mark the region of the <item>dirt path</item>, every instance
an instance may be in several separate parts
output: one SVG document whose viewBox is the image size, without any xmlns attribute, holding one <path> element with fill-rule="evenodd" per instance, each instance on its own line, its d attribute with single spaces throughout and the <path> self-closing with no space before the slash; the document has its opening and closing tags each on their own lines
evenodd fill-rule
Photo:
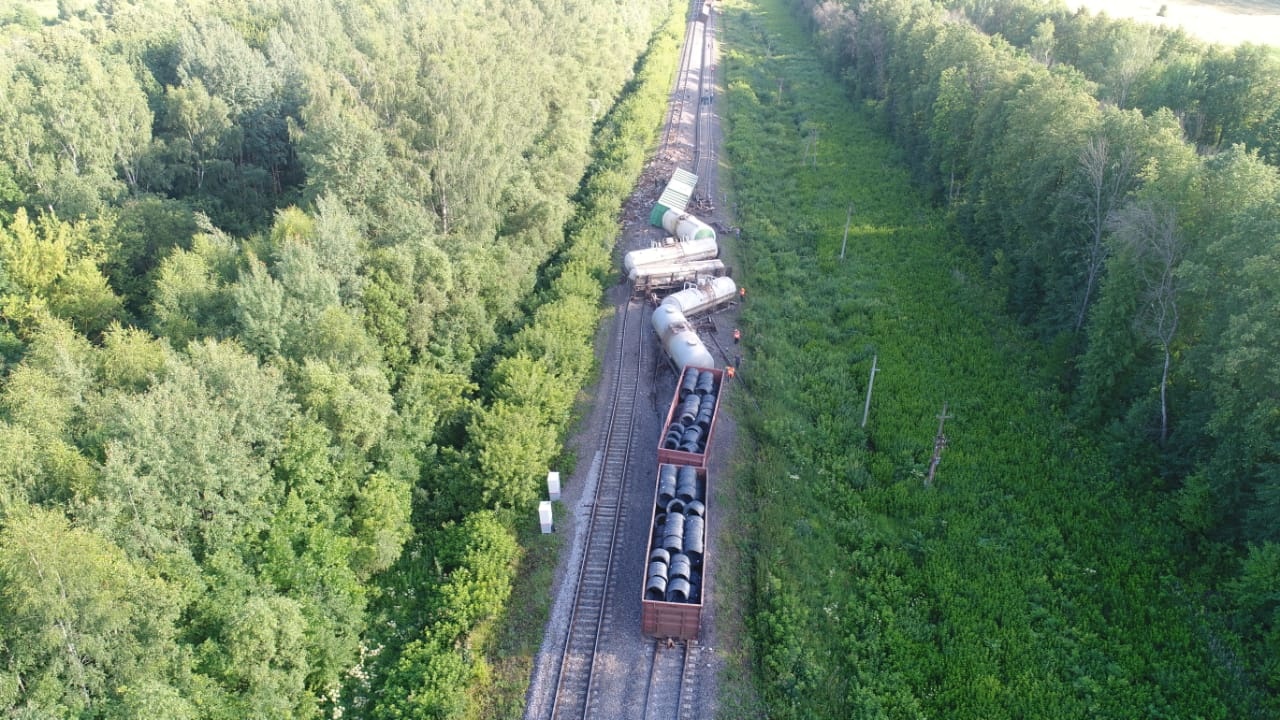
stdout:
<svg viewBox="0 0 1280 720">
<path fill-rule="evenodd" d="M 1207 42 L 1231 45 L 1247 42 L 1280 45 L 1280 0 L 1067 0 L 1071 8 L 1082 7 L 1094 13 L 1106 12 L 1109 16 L 1130 18 L 1171 28 L 1181 27 L 1189 34 Z M 1159 13 L 1162 7 L 1166 8 L 1162 17 Z"/>
</svg>

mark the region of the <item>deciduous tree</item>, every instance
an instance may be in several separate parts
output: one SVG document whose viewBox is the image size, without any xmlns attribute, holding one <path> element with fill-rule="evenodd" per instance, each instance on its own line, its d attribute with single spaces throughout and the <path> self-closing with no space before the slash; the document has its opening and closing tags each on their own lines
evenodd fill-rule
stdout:
<svg viewBox="0 0 1280 720">
<path fill-rule="evenodd" d="M 113 293 L 98 267 L 105 258 L 105 251 L 88 222 L 67 223 L 52 215 L 42 215 L 33 222 L 21 208 L 9 226 L 0 229 L 0 265 L 5 268 L 0 280 L 0 313 L 23 330 L 29 331 L 47 315 L 60 317 L 75 323 L 78 329 L 89 334 L 98 334 L 124 313 L 120 298 Z"/>
<path fill-rule="evenodd" d="M 97 533 L 72 526 L 60 511 L 12 508 L 5 515 L 0 533 L 0 606 L 4 611 L 4 667 L 17 689 L 5 698 L 7 714 L 42 713 L 67 716 L 92 714 L 104 707 L 110 694 L 135 682 L 164 683 L 166 663 L 174 659 L 173 626 L 179 613 L 174 594 L 164 583 L 130 560 L 122 550 Z"/>
</svg>

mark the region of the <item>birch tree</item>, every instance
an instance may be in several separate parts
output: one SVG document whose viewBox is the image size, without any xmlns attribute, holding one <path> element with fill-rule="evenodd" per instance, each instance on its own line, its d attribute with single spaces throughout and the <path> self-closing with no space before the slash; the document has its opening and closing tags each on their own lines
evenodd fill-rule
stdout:
<svg viewBox="0 0 1280 720">
<path fill-rule="evenodd" d="M 1105 233 L 1109 220 L 1116 206 L 1133 183 L 1136 160 L 1136 153 L 1130 145 L 1122 144 L 1118 147 L 1102 132 L 1090 138 L 1080 153 L 1078 171 L 1085 181 L 1087 195 L 1081 198 L 1085 205 L 1084 219 L 1088 234 L 1084 253 L 1085 285 L 1073 328 L 1077 332 L 1082 328 L 1093 293 L 1105 264 L 1108 249 L 1105 241 Z"/>
<path fill-rule="evenodd" d="M 1130 254 L 1137 269 L 1142 295 L 1134 325 L 1140 333 L 1158 345 L 1161 356 L 1159 391 L 1160 419 L 1159 440 L 1162 445 L 1168 437 L 1169 425 L 1168 386 L 1174 352 L 1173 348 L 1179 325 L 1178 284 L 1177 271 L 1185 250 L 1179 230 L 1175 208 L 1162 201 L 1145 199 L 1127 205 L 1114 216 L 1113 227 L 1116 236 Z"/>
</svg>

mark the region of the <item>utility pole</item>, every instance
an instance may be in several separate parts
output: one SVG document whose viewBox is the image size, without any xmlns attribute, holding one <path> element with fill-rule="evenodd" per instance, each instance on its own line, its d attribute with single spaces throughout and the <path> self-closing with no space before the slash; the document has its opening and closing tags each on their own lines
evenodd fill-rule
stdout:
<svg viewBox="0 0 1280 720">
<path fill-rule="evenodd" d="M 850 226 L 852 214 L 854 210 L 854 204 L 850 203 L 848 210 L 845 229 L 840 254 L 840 258 L 842 261 L 845 257 L 845 253 L 847 242 L 847 238 Z"/>
<path fill-rule="evenodd" d="M 943 433 L 943 427 L 945 420 L 953 417 L 947 414 L 947 404 L 944 400 L 943 412 L 937 416 L 940 421 L 938 431 L 935 439 L 934 452 L 930 464 L 928 474 L 924 482 L 925 487 L 931 487 L 937 466 L 940 462 L 941 454 L 947 443 L 946 437 Z"/>
<path fill-rule="evenodd" d="M 802 161 L 802 165 L 807 166 L 809 163 L 809 157 L 812 156 L 814 166 L 816 167 L 817 163 L 816 160 L 819 131 L 816 127 L 810 130 L 805 143 Z"/>
<path fill-rule="evenodd" d="M 878 356 L 873 356 L 873 364 L 871 369 L 866 399 L 864 407 L 864 413 L 862 418 L 861 427 L 865 427 L 867 423 L 874 379 L 877 372 L 877 364 Z"/>
</svg>

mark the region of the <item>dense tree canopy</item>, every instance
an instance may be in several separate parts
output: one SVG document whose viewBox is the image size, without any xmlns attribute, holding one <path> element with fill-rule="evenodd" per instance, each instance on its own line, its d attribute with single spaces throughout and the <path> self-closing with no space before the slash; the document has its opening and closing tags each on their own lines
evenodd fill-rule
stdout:
<svg viewBox="0 0 1280 720">
<path fill-rule="evenodd" d="M 106 3 L 7 3 L 0 13 L 0 482 L 0 714 L 17 717 L 176 718 L 315 717 L 339 712 L 390 717 L 407 707 L 458 708 L 484 678 L 469 671 L 459 644 L 479 625 L 501 616 L 519 555 L 511 526 L 560 446 L 573 399 L 591 370 L 590 340 L 613 232 L 568 231 L 576 199 L 616 212 L 615 196 L 579 192 L 592 158 L 592 141 L 673 4 L 665 0 L 579 4 L 559 2 L 316 3 L 287 0 L 182 3 L 132 0 Z M 441 694 L 435 705 L 418 700 L 419 666 L 441 668 Z M 404 619 L 398 639 L 385 633 L 390 616 Z M 655 118 L 627 146 L 644 148 Z M 453 593 L 472 599 L 451 608 Z"/>
</svg>

